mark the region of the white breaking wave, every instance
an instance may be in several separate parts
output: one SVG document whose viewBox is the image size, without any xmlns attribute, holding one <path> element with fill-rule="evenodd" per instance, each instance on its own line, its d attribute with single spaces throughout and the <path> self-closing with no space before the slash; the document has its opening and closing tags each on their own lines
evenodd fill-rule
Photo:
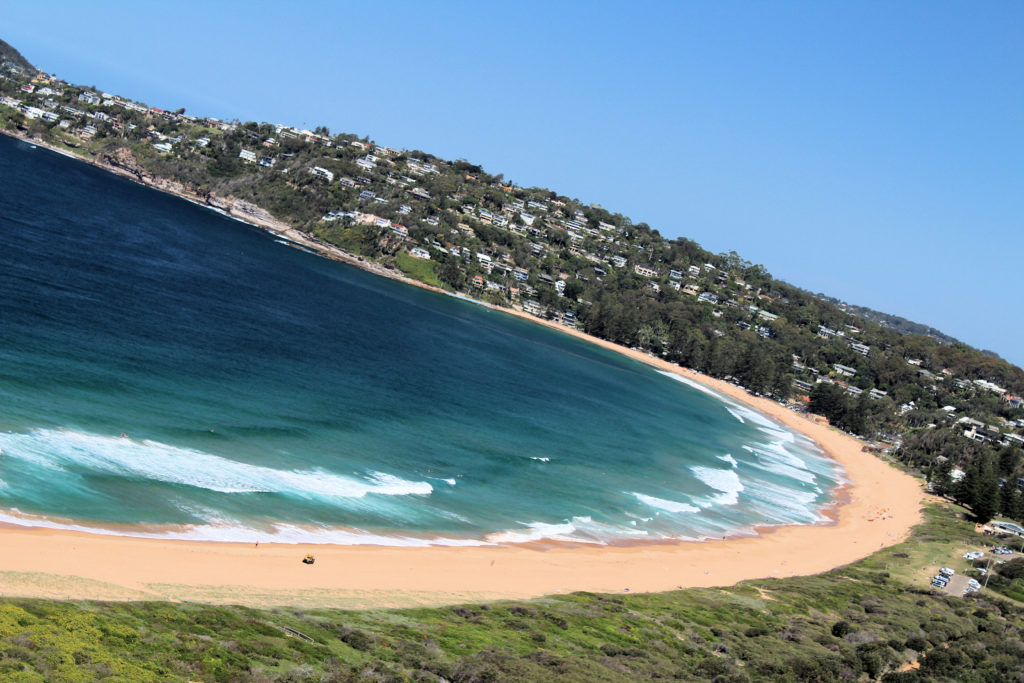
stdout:
<svg viewBox="0 0 1024 683">
<path fill-rule="evenodd" d="M 699 512 L 700 508 L 690 504 L 674 501 L 659 498 L 635 492 L 629 493 L 646 505 L 664 511 L 676 513 L 690 513 Z"/>
<path fill-rule="evenodd" d="M 709 507 L 713 505 L 734 505 L 738 503 L 740 493 L 746 489 L 734 469 L 724 470 L 699 466 L 695 466 L 690 469 L 701 482 L 721 493 L 706 500 L 706 504 L 698 503 L 702 507 Z"/>
<path fill-rule="evenodd" d="M 738 462 L 729 454 L 722 456 L 717 456 L 717 458 L 724 461 L 730 464 L 734 468 L 738 467 Z"/>
<path fill-rule="evenodd" d="M 501 544 L 534 542 L 544 540 L 572 543 L 599 544 L 603 545 L 609 542 L 626 538 L 646 538 L 650 535 L 647 531 L 596 522 L 590 516 L 577 516 L 568 521 L 557 523 L 534 522 L 520 523 L 524 528 L 491 533 L 484 537 L 488 543 Z"/>
<path fill-rule="evenodd" d="M 305 470 L 283 470 L 235 461 L 219 456 L 151 441 L 136 441 L 126 438 L 107 437 L 70 431 L 39 429 L 24 434 L 14 433 L 0 434 L 0 445 L 6 457 L 23 460 L 39 466 L 62 470 L 74 466 L 102 472 L 200 488 L 223 493 L 276 493 L 304 497 L 361 498 L 369 494 L 393 496 L 414 495 L 430 495 L 434 488 L 427 482 L 413 482 L 384 472 L 372 472 L 364 479 L 339 475 L 317 468 Z"/>
<path fill-rule="evenodd" d="M 724 396 L 718 392 L 711 389 L 698 382 L 692 380 L 686 377 L 670 372 L 662 370 L 657 370 L 657 372 L 669 378 L 687 385 L 688 386 L 701 392 L 712 396 L 724 400 Z"/>
<path fill-rule="evenodd" d="M 568 542 L 576 541 L 569 536 L 577 530 L 572 521 L 555 524 L 539 522 L 521 523 L 525 528 L 521 530 L 514 530 L 491 533 L 486 536 L 486 540 L 492 543 L 520 543 L 536 541 L 545 539 Z"/>
<path fill-rule="evenodd" d="M 787 452 L 781 444 L 776 443 L 768 446 L 752 446 L 744 445 L 743 448 L 757 457 L 758 461 L 757 465 L 766 471 L 810 484 L 816 483 L 817 477 L 806 466 L 801 459 Z"/>
<path fill-rule="evenodd" d="M 747 490 L 745 494 L 748 506 L 763 515 L 765 519 L 776 520 L 782 523 L 803 523 L 821 521 L 827 518 L 814 505 L 818 493 L 811 491 L 802 491 L 761 481 L 748 483 Z"/>
<path fill-rule="evenodd" d="M 726 410 L 736 418 L 740 423 L 745 423 L 744 418 L 736 411 L 731 408 L 726 407 Z"/>
<path fill-rule="evenodd" d="M 550 457 L 531 456 L 530 459 L 542 462 L 548 462 L 550 461 Z"/>
<path fill-rule="evenodd" d="M 278 523 L 262 528 L 252 527 L 232 521 L 217 521 L 212 523 L 192 524 L 161 528 L 143 527 L 126 527 L 111 529 L 66 521 L 54 520 L 45 517 L 22 514 L 14 509 L 0 512 L 0 523 L 42 528 L 76 531 L 108 536 L 216 542 L 304 544 L 357 545 L 416 547 L 443 546 L 478 546 L 493 545 L 484 540 L 441 537 L 419 537 L 404 535 L 390 535 L 376 534 L 357 529 L 330 527 L 306 527 L 294 524 Z"/>
</svg>

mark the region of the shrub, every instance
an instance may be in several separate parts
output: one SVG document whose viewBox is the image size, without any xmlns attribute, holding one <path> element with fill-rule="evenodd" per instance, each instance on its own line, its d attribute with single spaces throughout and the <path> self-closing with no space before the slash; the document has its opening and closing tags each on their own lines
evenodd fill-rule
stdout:
<svg viewBox="0 0 1024 683">
<path fill-rule="evenodd" d="M 831 632 L 833 636 L 840 638 L 844 637 L 846 635 L 851 631 L 851 627 L 849 623 L 845 621 L 840 621 L 833 625 Z"/>
</svg>

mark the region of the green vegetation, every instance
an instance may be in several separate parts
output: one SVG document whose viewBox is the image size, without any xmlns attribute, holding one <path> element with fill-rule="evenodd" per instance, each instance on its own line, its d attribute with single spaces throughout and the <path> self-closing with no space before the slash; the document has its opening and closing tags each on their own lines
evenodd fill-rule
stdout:
<svg viewBox="0 0 1024 683">
<path fill-rule="evenodd" d="M 80 680 L 327 681 L 369 680 L 480 681 L 496 680 L 629 681 L 651 678 L 730 681 L 773 680 L 1024 681 L 1024 608 L 989 591 L 965 599 L 932 593 L 923 574 L 949 564 L 967 548 L 978 548 L 980 538 L 963 515 L 944 504 L 934 504 L 911 540 L 853 565 L 814 577 L 749 581 L 730 588 L 685 590 L 659 594 L 605 595 L 582 593 L 525 601 L 424 609 L 350 611 L 334 610 L 272 610 L 159 603 L 110 603 L 7 600 L 0 602 L 0 679 L 18 681 Z M 1020 586 L 1024 560 L 1011 561 L 1000 569 L 1006 585 Z"/>
<path fill-rule="evenodd" d="M 396 260 L 396 264 L 404 274 L 412 278 L 434 286 L 440 287 L 442 284 L 438 278 L 436 272 L 436 262 L 418 259 L 410 255 L 409 252 L 404 251 L 397 253 Z"/>
</svg>

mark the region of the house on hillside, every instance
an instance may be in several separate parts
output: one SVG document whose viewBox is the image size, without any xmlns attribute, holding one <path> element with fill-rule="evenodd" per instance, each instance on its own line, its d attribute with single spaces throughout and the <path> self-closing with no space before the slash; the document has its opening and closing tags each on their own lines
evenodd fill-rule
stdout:
<svg viewBox="0 0 1024 683">
<path fill-rule="evenodd" d="M 709 291 L 705 291 L 698 296 L 698 302 L 706 302 L 714 304 L 718 303 L 718 298 L 717 294 Z"/>
<path fill-rule="evenodd" d="M 870 347 L 864 344 L 857 342 L 850 342 L 849 347 L 854 351 L 860 354 L 865 356 L 869 355 Z"/>
<path fill-rule="evenodd" d="M 522 302 L 523 311 L 539 317 L 544 315 L 546 312 L 546 307 L 534 300 L 527 299 Z"/>
<path fill-rule="evenodd" d="M 849 377 L 854 377 L 857 373 L 856 369 L 837 363 L 833 364 L 833 368 L 836 373 L 842 376 Z"/>
<path fill-rule="evenodd" d="M 310 169 L 310 173 L 318 177 L 326 179 L 329 182 L 333 181 L 334 177 L 333 172 L 321 167 L 315 166 Z"/>
<path fill-rule="evenodd" d="M 658 271 L 652 268 L 638 264 L 634 265 L 634 272 L 639 275 L 650 278 L 655 278 L 659 276 Z"/>
</svg>

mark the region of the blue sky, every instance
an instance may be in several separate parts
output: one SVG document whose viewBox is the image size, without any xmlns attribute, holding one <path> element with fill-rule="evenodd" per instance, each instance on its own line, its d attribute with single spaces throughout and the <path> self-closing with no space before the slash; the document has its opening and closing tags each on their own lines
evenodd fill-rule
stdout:
<svg viewBox="0 0 1024 683">
<path fill-rule="evenodd" d="M 172 109 L 183 105 L 192 114 L 284 123 L 366 135 L 379 142 L 472 161 L 521 185 L 546 187 L 648 223 L 667 237 L 685 236 L 716 252 L 733 250 L 795 285 L 913 319 L 1024 365 L 1024 305 L 1020 283 L 1024 230 L 1024 51 L 1020 49 L 1024 4 L 1016 2 L 948 2 L 479 3 L 475 2 L 255 3 L 54 2 L 6 6 L 0 35 L 36 65 L 61 77 Z"/>
</svg>

